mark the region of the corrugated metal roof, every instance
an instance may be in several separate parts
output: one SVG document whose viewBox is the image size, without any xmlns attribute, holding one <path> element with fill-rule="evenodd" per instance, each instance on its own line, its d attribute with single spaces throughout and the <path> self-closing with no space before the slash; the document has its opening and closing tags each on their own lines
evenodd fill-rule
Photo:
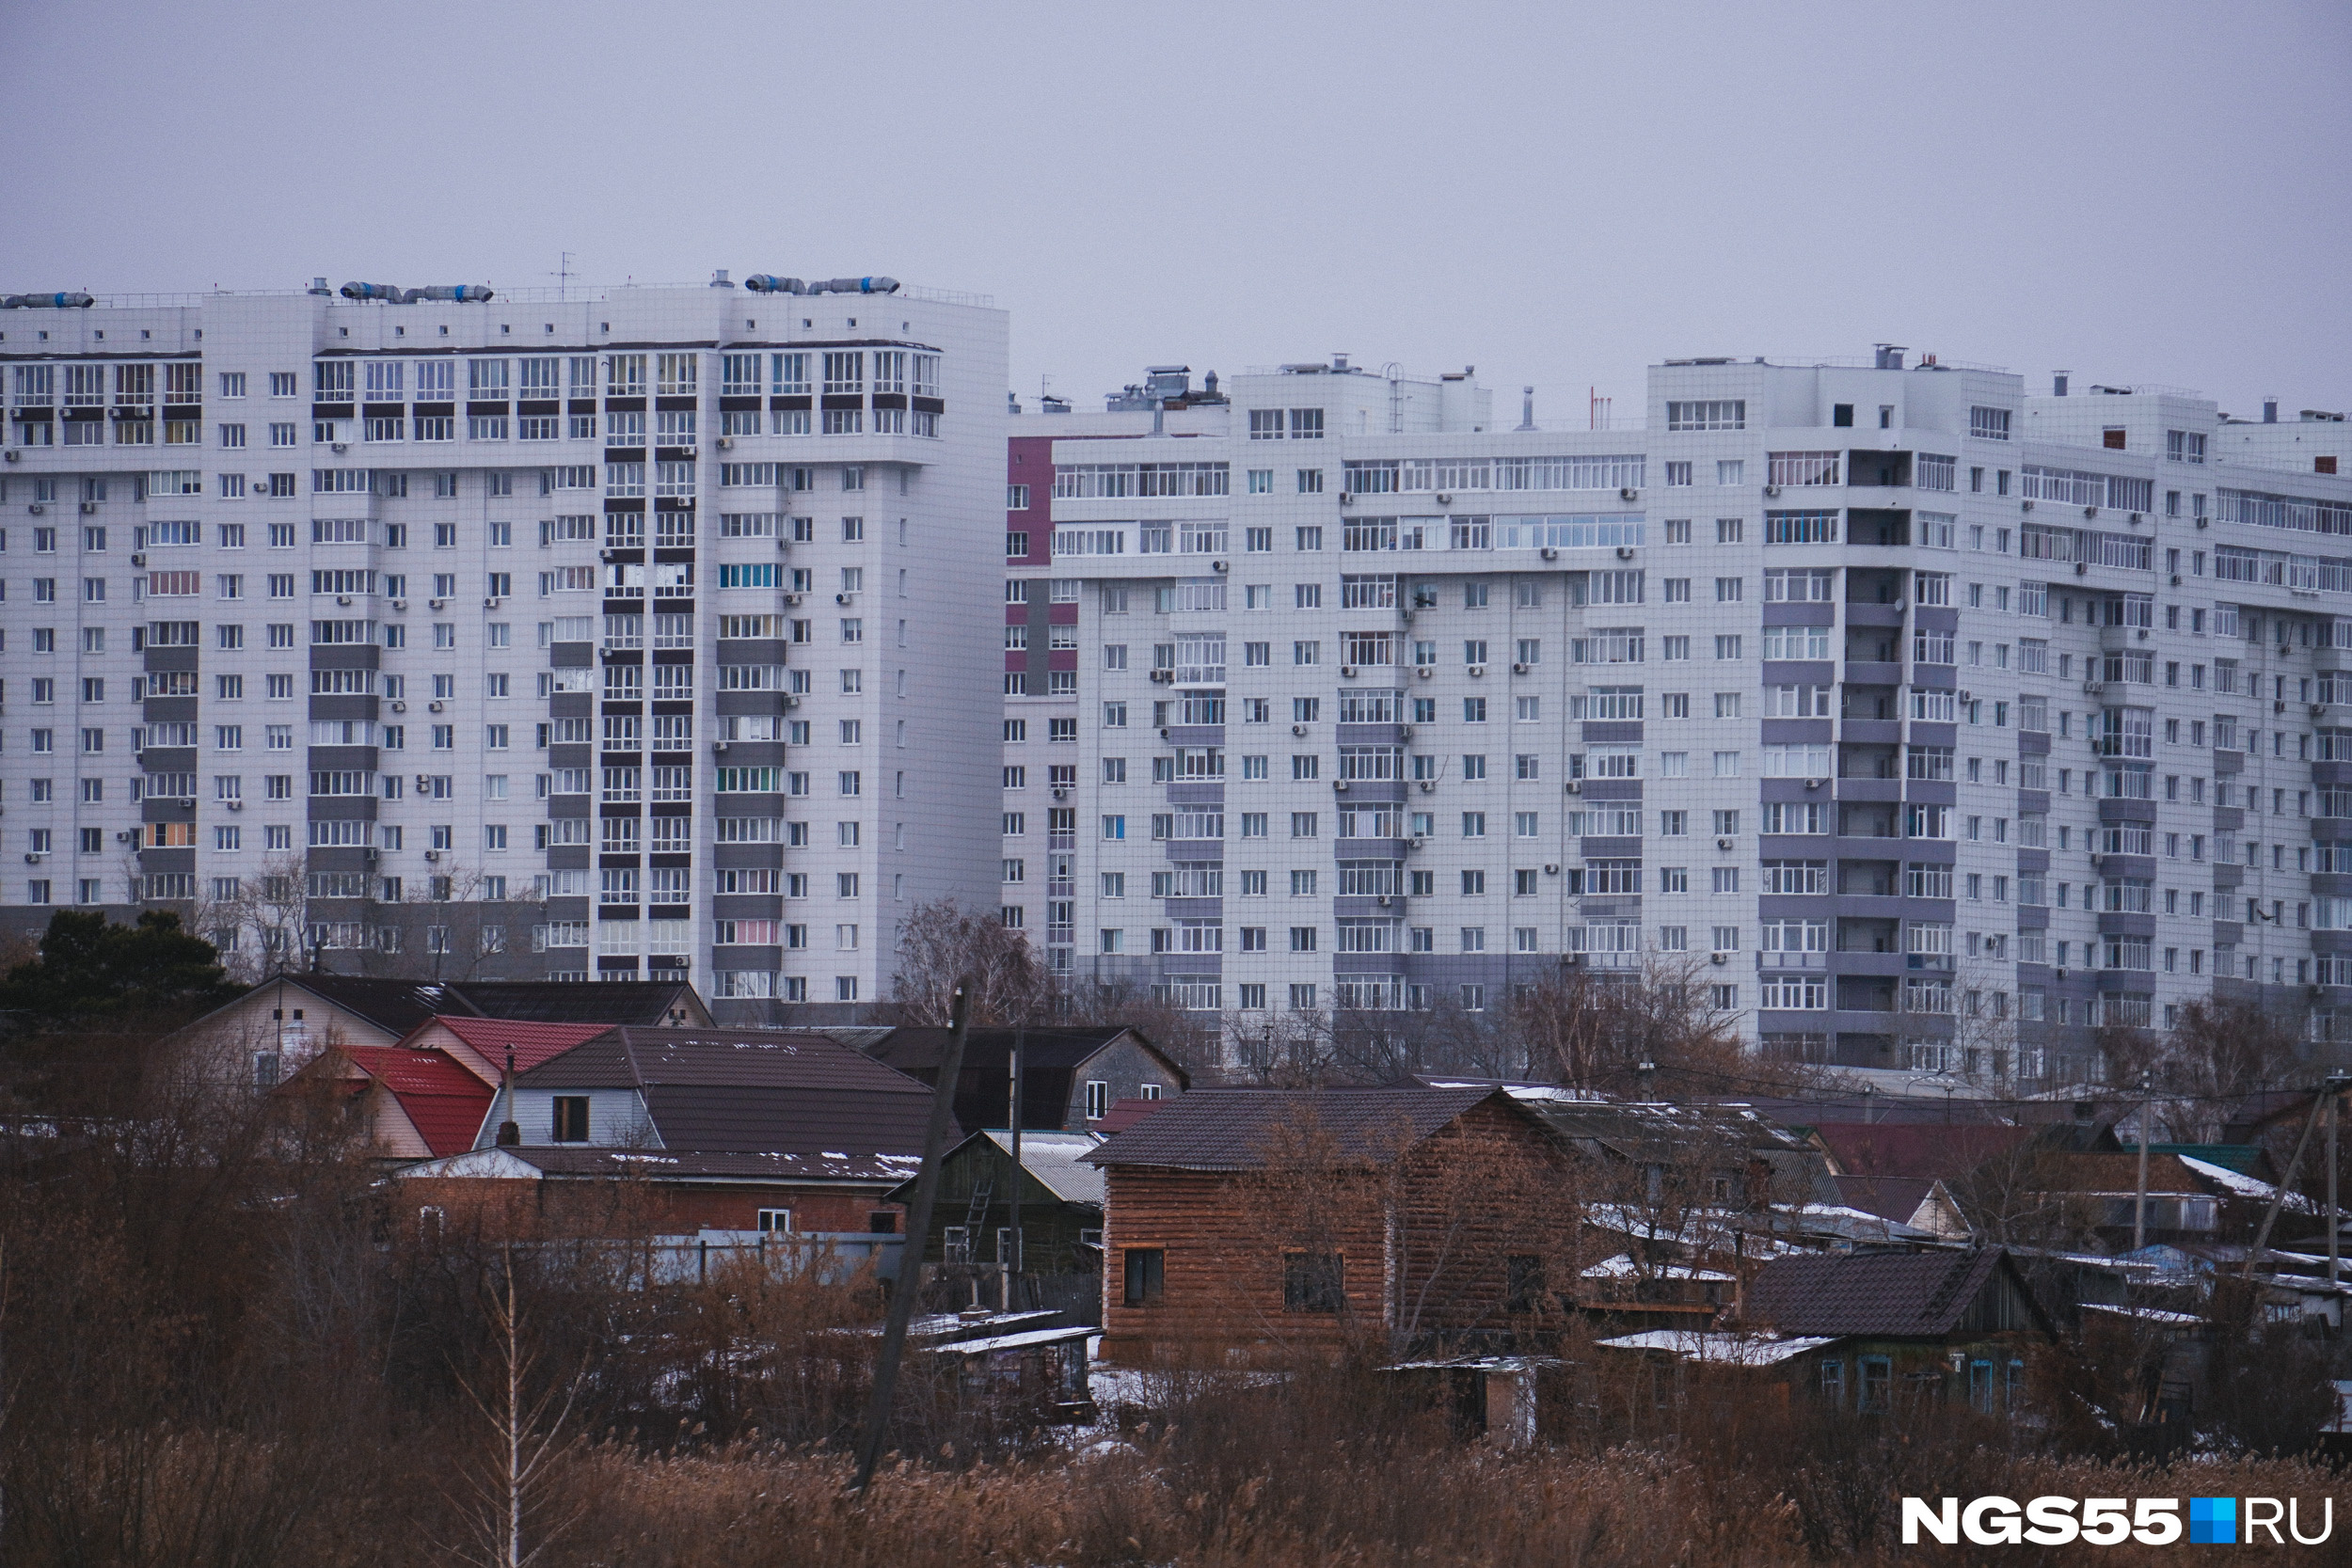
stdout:
<svg viewBox="0 0 2352 1568">
<path fill-rule="evenodd" d="M 832 1152 L 712 1152 L 623 1149 L 592 1146 L 525 1146 L 477 1149 L 408 1167 L 397 1173 L 402 1178 L 578 1179 L 630 1179 L 661 1181 L 898 1183 L 916 1173 L 921 1154 Z"/>
<path fill-rule="evenodd" d="M 1643 1352 L 1661 1352 L 1696 1362 L 1750 1367 L 1771 1366 L 1836 1342 L 1835 1337 L 1759 1338 L 1718 1332 L 1658 1329 L 1600 1340 L 1600 1348 Z"/>
<path fill-rule="evenodd" d="M 447 1029 L 496 1068 L 501 1068 L 511 1050 L 517 1073 L 524 1072 L 603 1032 L 612 1025 L 602 1022 L 558 1022 L 443 1015 L 435 1016 L 411 1035 L 420 1034 L 437 1024 Z"/>
<path fill-rule="evenodd" d="M 1092 1134 L 1023 1131 L 1021 1167 L 1062 1201 L 1100 1206 L 1104 1202 L 1106 1181 L 1102 1168 L 1084 1163 L 1084 1157 L 1103 1141 Z M 983 1134 L 1010 1156 L 1009 1130 L 995 1130 Z"/>
<path fill-rule="evenodd" d="M 654 1085 L 744 1088 L 760 1085 L 799 1089 L 835 1088 L 929 1098 L 925 1085 L 823 1035 L 805 1032 L 707 1026 L 673 1028 L 621 1027 L 608 1030 L 524 1075 L 531 1087 L 638 1087 Z"/>
<path fill-rule="evenodd" d="M 471 1070 L 445 1053 L 395 1047 L 342 1047 L 343 1055 L 391 1093 L 435 1156 L 456 1154 L 471 1147 L 492 1101 L 492 1091 Z"/>
<path fill-rule="evenodd" d="M 1174 1100 L 1082 1157 L 1095 1165 L 1152 1166 L 1199 1170 L 1260 1169 L 1277 1140 L 1311 1129 L 1329 1138 L 1340 1159 L 1376 1159 L 1403 1144 L 1418 1142 L 1490 1098 L 1512 1103 L 1500 1088 L 1478 1086 L 1459 1089 L 1303 1089 L 1200 1088 Z"/>
</svg>

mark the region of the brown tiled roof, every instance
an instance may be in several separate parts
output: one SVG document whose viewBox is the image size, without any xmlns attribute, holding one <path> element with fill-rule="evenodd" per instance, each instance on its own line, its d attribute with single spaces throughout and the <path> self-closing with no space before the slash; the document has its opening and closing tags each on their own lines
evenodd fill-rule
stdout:
<svg viewBox="0 0 2352 1568">
<path fill-rule="evenodd" d="M 1832 1177 L 1841 1201 L 1847 1206 L 1899 1223 L 1908 1223 L 1934 1189 L 1935 1181 L 1926 1178 L 1854 1176 Z"/>
<path fill-rule="evenodd" d="M 1182 1087 L 1189 1083 L 1184 1071 L 1138 1033 L 1121 1025 L 1027 1029 L 1023 1039 L 1023 1127 L 1057 1131 L 1068 1121 L 1078 1072 L 1103 1049 L 1124 1036 L 1160 1061 Z M 969 1032 L 960 1070 L 954 1115 L 965 1130 L 1006 1126 L 1009 1097 L 1009 1069 L 1015 1031 L 1009 1028 L 975 1028 Z M 876 1059 L 928 1084 L 934 1082 L 950 1031 L 945 1027 L 904 1026 L 862 1048 Z"/>
<path fill-rule="evenodd" d="M 702 1010 L 688 985 L 667 982 L 618 982 L 585 985 L 576 983 L 468 981 L 426 982 L 309 972 L 285 975 L 285 980 L 403 1037 L 437 1014 L 555 1022 L 582 1022 L 613 1024 L 658 1024 L 675 1006 Z"/>
<path fill-rule="evenodd" d="M 1805 1256 L 1778 1259 L 1759 1270 L 1746 1291 L 1741 1314 L 1750 1324 L 1767 1326 L 1785 1334 L 1931 1338 L 1952 1333 L 1987 1282 L 2008 1266 L 2003 1249 L 1988 1248 L 1963 1252 Z"/>
<path fill-rule="evenodd" d="M 2036 1128 L 1993 1124 L 1848 1123 L 1815 1125 L 1814 1132 L 1844 1175 L 1954 1180 L 2035 1138 Z"/>
<path fill-rule="evenodd" d="M 921 1154 L 932 1096 L 925 1085 L 819 1034 L 740 1028 L 623 1029 L 609 1031 L 518 1077 L 519 1084 L 535 1089 L 630 1088 L 641 1093 L 663 1149 L 759 1154 L 828 1161 Z"/>
<path fill-rule="evenodd" d="M 1099 1165 L 1152 1166 L 1196 1170 L 1242 1170 L 1261 1168 L 1279 1138 L 1311 1128 L 1331 1139 L 1341 1159 L 1362 1160 L 1383 1156 L 1402 1143 L 1418 1142 L 1486 1100 L 1515 1104 L 1501 1088 L 1483 1085 L 1454 1089 L 1419 1088 L 1295 1090 L 1249 1088 L 1199 1088 L 1175 1099 L 1111 1137 L 1085 1159 Z"/>
</svg>

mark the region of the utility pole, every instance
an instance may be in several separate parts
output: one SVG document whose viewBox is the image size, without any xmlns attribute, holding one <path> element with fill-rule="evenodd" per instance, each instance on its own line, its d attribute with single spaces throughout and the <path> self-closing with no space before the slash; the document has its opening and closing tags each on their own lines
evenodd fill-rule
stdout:
<svg viewBox="0 0 2352 1568">
<path fill-rule="evenodd" d="M 2346 1080 L 2331 1075 L 2327 1085 L 2328 1096 L 2327 1144 L 2328 1177 L 2327 1181 L 2328 1229 L 2328 1278 L 2331 1287 L 2338 1284 L 2341 1265 L 2340 1249 L 2341 1216 L 2339 1203 L 2339 1176 L 2338 1171 L 2340 1110 Z"/>
<path fill-rule="evenodd" d="M 2140 1085 L 2142 1092 L 2138 1131 L 2134 1229 L 2134 1253 L 2145 1247 L 2145 1223 L 2147 1196 L 2150 1124 L 2152 1117 L 2151 1073 L 2143 1069 Z"/>
<path fill-rule="evenodd" d="M 1023 1265 L 1022 1224 L 1022 1186 L 1023 1060 L 1026 1027 L 1016 1025 L 1009 1061 L 1009 1138 L 1012 1166 L 1009 1199 L 1009 1242 L 1002 1260 L 1006 1266 L 1003 1310 L 1012 1312 L 1014 1284 Z"/>
<path fill-rule="evenodd" d="M 922 1164 L 908 1218 L 909 1230 L 901 1248 L 898 1277 L 892 1291 L 853 1480 L 847 1491 L 861 1496 L 869 1483 L 886 1438 L 892 1400 L 908 1326 L 920 1287 L 924 1255 L 946 1149 L 968 1029 L 972 976 L 961 977 L 953 993 L 950 1036 L 937 1070 Z"/>
<path fill-rule="evenodd" d="M 2315 1094 L 2312 1107 L 2301 1133 L 2265 1211 L 2256 1237 L 2241 1267 L 2241 1275 L 2250 1275 L 2253 1268 L 2267 1252 L 2269 1236 L 2288 1191 L 2299 1168 L 2300 1163 L 2325 1105 L 2319 1094 Z M 2322 1092 L 2340 1091 L 2344 1081 L 2331 1076 L 2322 1087 Z"/>
</svg>

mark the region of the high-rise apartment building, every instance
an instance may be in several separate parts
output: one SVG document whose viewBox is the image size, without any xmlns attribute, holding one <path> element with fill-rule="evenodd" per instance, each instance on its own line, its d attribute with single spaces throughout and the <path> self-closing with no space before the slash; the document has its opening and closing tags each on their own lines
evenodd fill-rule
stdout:
<svg viewBox="0 0 2352 1568">
<path fill-rule="evenodd" d="M 9 870 L 0 908 L 22 929 L 56 906 L 178 908 L 248 970 L 278 964 L 452 976 L 686 978 L 739 1018 L 788 1001 L 846 1009 L 885 994 L 897 921 L 924 899 L 993 900 L 993 793 L 939 761 L 993 752 L 999 713 L 995 673 L 965 655 L 994 637 L 1007 323 L 988 303 L 871 279 L 724 282 L 710 286 L 509 293 L 364 286 L 152 301 L 15 296 L 0 319 L 8 418 L 0 499 L 0 808 Z"/>
<path fill-rule="evenodd" d="M 1638 420 L 1501 421 L 1469 372 L 1426 380 L 1321 362 L 1243 375 L 1201 392 L 1173 368 L 1093 415 L 1049 411 L 1016 420 L 1009 450 L 1002 910 L 1073 982 L 1143 987 L 1214 1022 L 1236 1053 L 1308 1021 L 1420 1010 L 1485 1014 L 1560 970 L 1682 966 L 1760 1049 L 1862 1069 L 2049 1079 L 2085 1070 L 2102 1024 L 2165 1025 L 2186 1000 L 2218 990 L 2308 1014 L 2314 1038 L 2333 1038 L 2352 989 L 2352 484 L 2270 426 L 2227 420 L 2208 400 L 2161 388 L 2026 390 L 2018 375 L 1886 351 L 1849 364 L 1692 359 L 1655 366 Z"/>
</svg>

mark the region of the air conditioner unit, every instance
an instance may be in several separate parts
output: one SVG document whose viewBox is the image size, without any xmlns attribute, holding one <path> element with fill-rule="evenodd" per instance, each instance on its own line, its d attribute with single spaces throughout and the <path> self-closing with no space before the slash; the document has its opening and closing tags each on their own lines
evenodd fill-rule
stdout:
<svg viewBox="0 0 2352 1568">
<path fill-rule="evenodd" d="M 1170 728 L 1167 726 L 1161 726 L 1158 732 L 1159 736 L 1162 739 L 1167 739 L 1170 738 Z"/>
<path fill-rule="evenodd" d="M 2084 681 L 2083 690 L 2088 694 L 2096 694 L 2101 685 L 2095 678 Z"/>
<path fill-rule="evenodd" d="M 1407 841 L 1407 847 L 1409 851 L 1418 851 L 1423 849 L 1426 840 L 1418 836 Z"/>
<path fill-rule="evenodd" d="M 36 515 L 43 515 L 46 509 L 43 504 L 36 502 L 28 505 L 27 510 L 29 514 Z"/>
<path fill-rule="evenodd" d="M 1404 608 L 1401 611 L 1402 620 L 1409 626 L 1415 618 L 1415 610 L 1410 608 Z"/>
<path fill-rule="evenodd" d="M 1547 875 L 1559 875 L 1561 868 L 1558 863 L 1548 863 L 1544 866 L 1544 870 Z"/>
<path fill-rule="evenodd" d="M 1351 492 L 1340 492 L 1338 499 L 1339 504 L 1343 507 L 1353 504 L 1355 499 Z"/>
<path fill-rule="evenodd" d="M 443 609 L 445 604 L 444 600 L 440 598 L 433 598 L 428 601 L 429 608 L 436 610 Z"/>
<path fill-rule="evenodd" d="M 2088 562 L 2078 562 L 2074 565 L 2076 576 L 2086 576 L 2088 569 Z"/>
<path fill-rule="evenodd" d="M 1571 780 L 1565 783 L 1564 787 L 1565 793 L 1573 795 L 1581 794 L 1581 781 Z"/>
<path fill-rule="evenodd" d="M 1419 666 L 1419 678 L 1425 680 L 1434 679 L 1434 667 L 1427 665 Z"/>
<path fill-rule="evenodd" d="M 238 812 L 242 811 L 244 803 L 241 800 L 233 800 L 226 802 L 228 811 Z"/>
<path fill-rule="evenodd" d="M 1295 723 L 1292 727 L 1292 734 L 1302 736 L 1308 733 L 1308 726 L 1303 723 Z"/>
<path fill-rule="evenodd" d="M 2286 705 L 2283 701 L 2274 701 L 2274 713 L 2284 713 Z"/>
<path fill-rule="evenodd" d="M 1558 558 L 1558 551 L 1556 547 L 1545 546 L 1539 552 L 1541 560 L 1553 561 Z"/>
<path fill-rule="evenodd" d="M 847 606 L 853 603 L 853 594 L 845 592 L 836 594 L 835 598 L 836 605 Z"/>
<path fill-rule="evenodd" d="M 2029 513 L 2034 510 L 2035 502 L 2030 499 L 2026 499 L 2021 502 L 2021 510 Z"/>
<path fill-rule="evenodd" d="M 1523 675 L 1529 673 L 1532 667 L 1526 662 L 1514 662 L 1513 667 L 1514 673 Z"/>
<path fill-rule="evenodd" d="M 347 451 L 347 443 L 339 441 L 331 443 L 331 451 L 340 454 Z"/>
<path fill-rule="evenodd" d="M 1820 778 L 1811 778 L 1806 780 L 1804 787 L 1808 790 L 1817 790 L 1822 787 L 1826 781 Z"/>
<path fill-rule="evenodd" d="M 2170 575 L 2169 581 L 2170 586 L 2177 587 L 2182 586 L 2183 580 L 2181 574 L 2175 573 Z"/>
<path fill-rule="evenodd" d="M 2195 527 L 2199 530 L 2206 530 L 2209 525 L 2209 518 L 2201 515 L 2195 518 Z"/>
<path fill-rule="evenodd" d="M 1335 792 L 1346 792 L 1349 786 L 1349 782 L 1345 780 L 1335 780 L 1334 784 Z"/>
<path fill-rule="evenodd" d="M 2137 640 L 2147 641 L 2152 637 L 2150 628 L 2142 627 L 2137 629 Z"/>
<path fill-rule="evenodd" d="M 1451 494 L 1439 493 L 1435 498 L 1438 504 L 1441 505 L 1451 505 L 1454 499 Z"/>
<path fill-rule="evenodd" d="M 2141 513 L 2134 512 L 2128 515 L 2128 525 L 2137 527 L 2143 519 Z"/>
<path fill-rule="evenodd" d="M 498 609 L 501 603 L 501 599 L 496 596 L 488 596 L 484 599 L 484 608 L 490 610 Z"/>
<path fill-rule="evenodd" d="M 1963 689 L 1957 692 L 1957 700 L 1961 703 L 1965 704 L 1973 701 L 1972 692 L 1966 689 Z"/>
<path fill-rule="evenodd" d="M 1482 664 L 1471 664 L 1467 667 L 1467 673 L 1472 677 L 1483 677 L 1486 673 L 1486 666 Z"/>
<path fill-rule="evenodd" d="M 1404 724 L 1399 726 L 1399 738 L 1403 740 L 1410 740 L 1415 733 L 1412 724 Z"/>
<path fill-rule="evenodd" d="M 1621 487 L 1619 494 L 1622 500 L 1630 501 L 1639 499 L 1639 491 L 1632 487 Z"/>
<path fill-rule="evenodd" d="M 787 710 L 797 708 L 802 703 L 801 697 L 797 695 L 787 695 L 784 699 L 783 705 Z"/>
<path fill-rule="evenodd" d="M 1343 678 L 1354 678 L 1358 673 L 1357 667 L 1352 665 L 1344 665 L 1340 668 Z"/>
<path fill-rule="evenodd" d="M 147 559 L 144 553 L 134 553 L 131 558 L 131 563 L 135 567 L 145 567 L 147 563 Z"/>
<path fill-rule="evenodd" d="M 420 791 L 429 789 L 432 776 L 424 774 L 415 775 L 416 785 Z"/>
<path fill-rule="evenodd" d="M 98 510 L 98 504 L 94 501 L 85 500 L 79 503 L 80 512 L 84 515 L 95 515 Z"/>
<path fill-rule="evenodd" d="M 1629 560 L 1633 558 L 1635 552 L 1632 546 L 1619 546 L 1615 552 L 1618 560 Z"/>
<path fill-rule="evenodd" d="M 347 594 L 342 595 L 339 595 L 336 601 L 339 606 L 349 606 L 352 602 L 352 597 Z"/>
<path fill-rule="evenodd" d="M 1728 961 L 1728 954 L 1720 951 L 1710 954 L 1710 962 L 1717 966 L 1726 965 Z"/>
<path fill-rule="evenodd" d="M 389 600 L 390 607 L 394 611 L 405 612 L 407 602 L 404 599 Z"/>
<path fill-rule="evenodd" d="M 1222 574 L 1230 572 L 1230 562 L 1222 560 L 1216 560 L 1212 562 L 1212 569 L 1214 573 Z"/>
<path fill-rule="evenodd" d="M 41 852 L 27 852 L 24 857 L 26 863 L 31 864 L 40 863 L 44 857 Z"/>
<path fill-rule="evenodd" d="M 1766 484 L 1762 490 L 1763 496 L 1768 499 L 1776 499 L 1781 493 L 1781 487 L 1775 484 Z"/>
<path fill-rule="evenodd" d="M 1735 847 L 1735 841 L 1728 836 L 1717 839 L 1717 847 L 1721 850 L 1729 851 Z"/>
<path fill-rule="evenodd" d="M 714 742 L 712 750 L 716 754 L 723 754 L 728 752 L 730 748 L 730 743 L 723 740 Z"/>
<path fill-rule="evenodd" d="M 118 842 L 128 843 L 134 841 L 137 835 L 132 832 L 124 831 L 117 832 L 116 837 Z"/>
<path fill-rule="evenodd" d="M 441 851 L 434 849 L 428 849 L 423 852 L 424 860 L 429 863 L 436 863 L 439 860 Z"/>
<path fill-rule="evenodd" d="M 435 700 L 428 703 L 428 711 L 436 713 L 443 711 L 445 704 L 439 700 Z"/>
<path fill-rule="evenodd" d="M 14 463 L 20 461 L 21 455 L 18 451 L 11 450 L 5 453 L 5 460 L 9 463 Z"/>
<path fill-rule="evenodd" d="M 787 593 L 783 595 L 784 603 L 787 606 L 796 606 L 801 604 L 804 596 L 799 593 Z"/>
<path fill-rule="evenodd" d="M 1425 779 L 1419 782 L 1419 787 L 1424 793 L 1433 793 L 1436 787 L 1436 781 Z"/>
<path fill-rule="evenodd" d="M 1377 908 L 1390 908 L 1392 903 L 1392 897 L 1389 895 L 1380 895 L 1377 900 Z"/>
<path fill-rule="evenodd" d="M 731 451 L 735 442 L 731 436 L 722 436 L 716 438 L 716 445 L 719 451 Z"/>
<path fill-rule="evenodd" d="M 394 701 L 389 705 L 391 712 L 398 713 L 405 713 L 406 706 L 405 701 Z"/>
<path fill-rule="evenodd" d="M 2099 508 L 2094 505 L 2086 505 L 2082 511 L 2086 518 L 2096 518 L 2099 513 Z"/>
<path fill-rule="evenodd" d="M 1053 799 L 1057 800 L 1066 800 L 1069 795 L 1069 786 L 1057 786 L 1053 788 L 1052 793 Z"/>
</svg>

